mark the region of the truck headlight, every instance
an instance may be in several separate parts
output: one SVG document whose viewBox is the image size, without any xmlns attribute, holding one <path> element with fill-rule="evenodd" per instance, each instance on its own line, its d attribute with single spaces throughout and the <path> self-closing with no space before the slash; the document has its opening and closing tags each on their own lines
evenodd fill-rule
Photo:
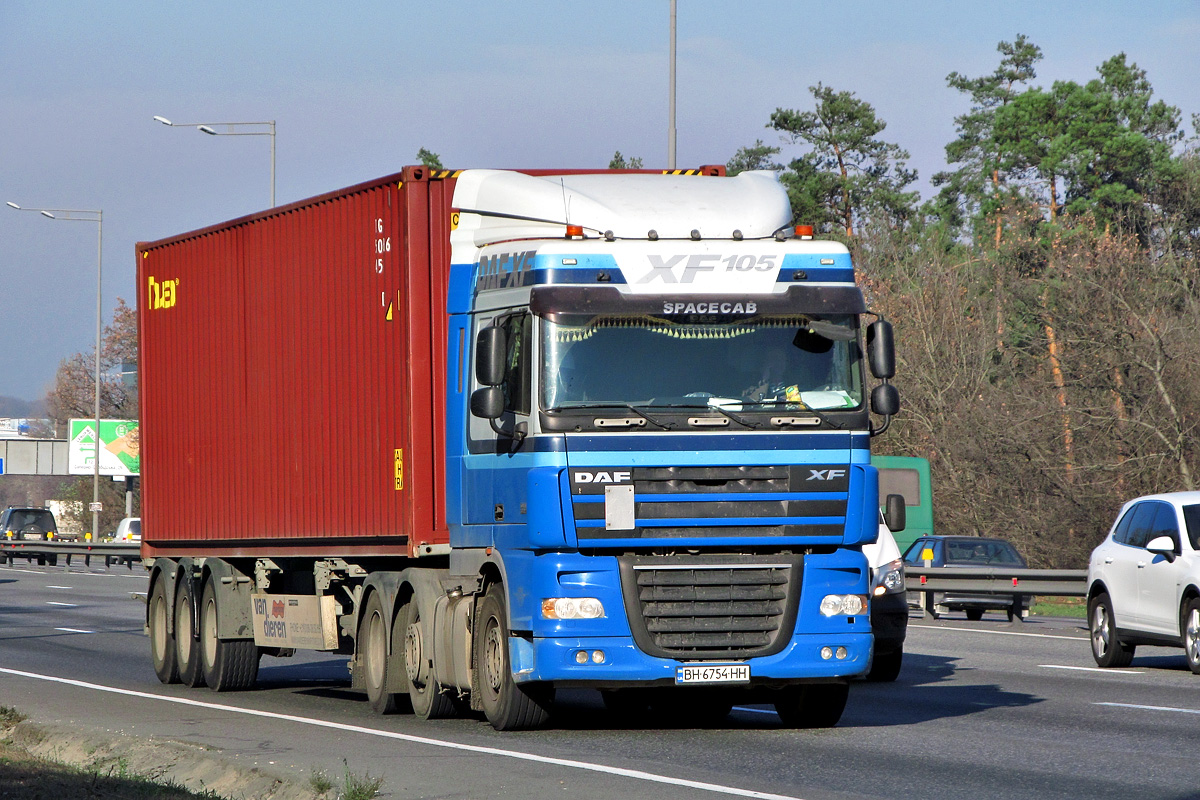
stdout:
<svg viewBox="0 0 1200 800">
<path fill-rule="evenodd" d="M 904 565 L 902 560 L 897 559 L 875 570 L 875 579 L 872 594 L 876 596 L 893 593 L 898 593 L 905 590 L 905 584 Z"/>
<path fill-rule="evenodd" d="M 830 617 L 840 615 L 853 616 L 864 612 L 867 607 L 867 597 L 862 595 L 842 595 L 832 594 L 824 597 L 820 605 L 820 610 L 823 615 Z"/>
<path fill-rule="evenodd" d="M 566 620 L 571 619 L 592 619 L 604 617 L 605 613 L 602 603 L 597 598 L 544 598 L 542 602 L 542 615 L 544 619 Z"/>
</svg>

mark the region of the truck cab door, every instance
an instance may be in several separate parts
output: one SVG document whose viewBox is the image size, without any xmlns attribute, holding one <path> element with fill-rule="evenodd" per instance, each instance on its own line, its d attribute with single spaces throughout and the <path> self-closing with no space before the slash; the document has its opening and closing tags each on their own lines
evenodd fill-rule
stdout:
<svg viewBox="0 0 1200 800">
<path fill-rule="evenodd" d="M 526 470 L 513 462 L 513 455 L 520 450 L 524 435 L 529 429 L 532 406 L 532 316 L 526 311 L 517 311 L 479 319 L 476 332 L 494 324 L 504 332 L 505 351 L 503 381 L 498 385 L 504 397 L 503 414 L 493 421 L 471 413 L 468 428 L 468 450 L 464 499 L 464 520 L 467 525 L 491 525 L 516 522 L 524 502 Z M 473 390 L 480 388 L 477 371 L 473 370 Z M 473 360 L 480 356 L 477 346 L 473 354 Z"/>
</svg>

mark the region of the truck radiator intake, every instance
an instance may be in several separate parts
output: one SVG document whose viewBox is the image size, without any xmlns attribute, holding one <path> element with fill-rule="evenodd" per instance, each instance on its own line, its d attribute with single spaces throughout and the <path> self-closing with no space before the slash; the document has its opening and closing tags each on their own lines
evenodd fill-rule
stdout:
<svg viewBox="0 0 1200 800">
<path fill-rule="evenodd" d="M 698 659 L 756 657 L 778 652 L 792 636 L 802 571 L 802 556 L 768 557 L 726 556 L 700 565 L 686 564 L 674 557 L 628 557 L 620 559 L 623 590 L 635 640 L 644 651 L 662 657 Z"/>
</svg>

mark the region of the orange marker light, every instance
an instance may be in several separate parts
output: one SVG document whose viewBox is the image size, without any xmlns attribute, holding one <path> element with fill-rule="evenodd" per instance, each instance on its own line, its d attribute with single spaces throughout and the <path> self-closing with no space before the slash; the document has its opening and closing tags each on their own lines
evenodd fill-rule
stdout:
<svg viewBox="0 0 1200 800">
<path fill-rule="evenodd" d="M 578 237 L 582 238 L 584 235 L 583 229 L 581 225 L 566 225 L 566 234 L 567 238 L 571 238 Z"/>
<path fill-rule="evenodd" d="M 812 225 L 797 225 L 794 230 L 796 238 L 805 239 L 812 239 L 814 235 L 814 230 Z"/>
</svg>

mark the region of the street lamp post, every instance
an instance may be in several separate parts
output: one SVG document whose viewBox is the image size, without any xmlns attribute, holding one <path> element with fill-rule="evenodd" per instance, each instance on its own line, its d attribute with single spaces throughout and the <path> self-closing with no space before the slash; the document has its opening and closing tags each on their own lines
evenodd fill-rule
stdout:
<svg viewBox="0 0 1200 800">
<path fill-rule="evenodd" d="M 670 0 L 669 67 L 669 95 L 668 148 L 668 169 L 676 169 L 676 32 L 677 0 Z"/>
<path fill-rule="evenodd" d="M 271 144 L 271 207 L 275 207 L 275 162 L 276 122 L 273 120 L 265 122 L 175 123 L 164 117 L 155 115 L 152 119 L 170 127 L 193 127 L 206 134 L 217 136 L 269 136 Z M 266 127 L 268 130 L 237 131 L 245 127 Z M 229 130 L 216 130 L 223 127 Z"/>
<path fill-rule="evenodd" d="M 63 221 L 76 221 L 95 222 L 98 226 L 96 303 L 94 397 L 95 450 L 93 465 L 92 537 L 97 541 L 100 535 L 99 522 L 100 507 L 99 492 L 99 474 L 101 439 L 100 434 L 101 405 L 100 407 L 101 387 L 102 304 L 101 299 L 102 277 L 102 210 L 57 209 L 53 208 L 25 208 L 10 201 L 6 204 L 15 210 L 37 212 L 48 218 Z"/>
</svg>

